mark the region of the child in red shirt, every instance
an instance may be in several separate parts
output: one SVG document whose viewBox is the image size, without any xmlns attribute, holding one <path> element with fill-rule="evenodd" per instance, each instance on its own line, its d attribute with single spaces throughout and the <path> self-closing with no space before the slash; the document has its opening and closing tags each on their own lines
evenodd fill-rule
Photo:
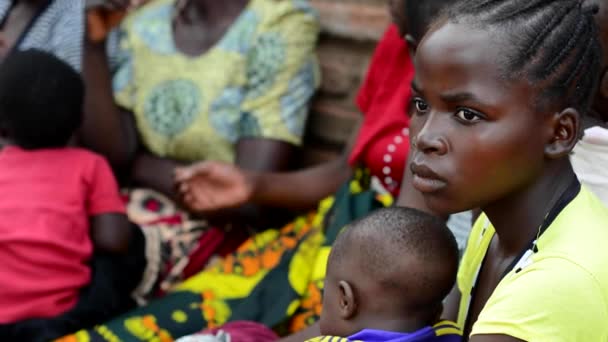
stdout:
<svg viewBox="0 0 608 342">
<path fill-rule="evenodd" d="M 34 331 L 48 329 L 42 322 L 50 322 L 76 307 L 83 289 L 91 284 L 91 260 L 93 252 L 114 255 L 127 254 L 132 233 L 119 192 L 117 183 L 108 164 L 102 157 L 85 150 L 66 146 L 81 123 L 84 94 L 84 84 L 76 71 L 52 55 L 34 50 L 29 50 L 9 55 L 0 68 L 0 135 L 3 147 L 0 151 L 0 258 L 0 337 L 15 339 L 14 331 L 26 320 L 39 319 Z M 101 320 L 110 310 L 105 306 L 114 304 L 102 298 L 103 293 L 113 296 L 113 281 L 108 281 L 95 290 L 96 306 L 80 311 L 77 317 L 63 319 L 73 321 L 71 329 L 79 329 L 78 319 L 90 320 L 85 324 L 94 324 L 96 314 Z M 71 331 L 57 331 L 58 337 Z M 112 276 L 104 270 L 104 280 Z"/>
</svg>

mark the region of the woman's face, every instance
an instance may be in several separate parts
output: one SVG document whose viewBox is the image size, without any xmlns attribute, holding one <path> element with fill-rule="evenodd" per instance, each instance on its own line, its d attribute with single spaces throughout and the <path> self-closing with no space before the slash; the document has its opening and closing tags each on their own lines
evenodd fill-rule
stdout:
<svg viewBox="0 0 608 342">
<path fill-rule="evenodd" d="M 449 214 L 477 207 L 485 207 L 505 198 L 530 184 L 540 173 L 543 167 L 545 145 L 552 133 L 547 125 L 549 115 L 544 115 L 538 112 L 534 103 L 537 92 L 527 81 L 507 81 L 501 78 L 498 62 L 501 52 L 499 43 L 486 31 L 470 28 L 465 25 L 447 22 L 427 34 L 419 46 L 415 59 L 416 75 L 412 85 L 411 124 L 412 143 L 411 168 L 414 175 L 414 187 L 423 193 L 427 205 L 438 213 Z"/>
</svg>

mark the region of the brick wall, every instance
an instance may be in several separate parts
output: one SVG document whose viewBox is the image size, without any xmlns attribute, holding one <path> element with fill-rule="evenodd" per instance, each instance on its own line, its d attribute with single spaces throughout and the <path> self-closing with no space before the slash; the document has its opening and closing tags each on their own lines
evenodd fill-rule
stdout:
<svg viewBox="0 0 608 342">
<path fill-rule="evenodd" d="M 322 30 L 318 51 L 323 77 L 322 85 L 313 104 L 305 141 L 306 146 L 303 163 L 308 164 L 317 163 L 334 157 L 341 152 L 343 145 L 348 138 L 359 115 L 354 103 L 357 90 L 363 79 L 374 47 L 389 23 L 387 8 L 387 0 L 309 0 L 319 12 Z"/>
</svg>

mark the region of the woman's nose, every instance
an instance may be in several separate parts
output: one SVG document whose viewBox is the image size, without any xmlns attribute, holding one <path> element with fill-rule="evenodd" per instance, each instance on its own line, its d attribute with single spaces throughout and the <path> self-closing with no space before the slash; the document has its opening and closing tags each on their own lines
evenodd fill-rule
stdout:
<svg viewBox="0 0 608 342">
<path fill-rule="evenodd" d="M 448 145 L 444 135 L 445 129 L 441 126 L 443 126 L 441 114 L 429 113 L 426 119 L 418 132 L 414 137 L 412 144 L 416 149 L 426 154 L 432 154 L 443 155 L 447 153 L 448 149 Z"/>
</svg>

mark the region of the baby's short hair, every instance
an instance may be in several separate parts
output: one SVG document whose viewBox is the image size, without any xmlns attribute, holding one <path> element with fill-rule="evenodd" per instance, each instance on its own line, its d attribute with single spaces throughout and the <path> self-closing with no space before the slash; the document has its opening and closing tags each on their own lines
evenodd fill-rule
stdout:
<svg viewBox="0 0 608 342">
<path fill-rule="evenodd" d="M 412 208 L 392 207 L 374 211 L 369 215 L 348 225 L 337 239 L 332 248 L 328 267 L 337 267 L 346 258 L 356 258 L 360 268 L 357 272 L 362 272 L 386 289 L 402 293 L 409 310 L 424 310 L 438 307 L 451 290 L 455 282 L 458 265 L 459 253 L 456 240 L 442 219 Z"/>
<path fill-rule="evenodd" d="M 63 61 L 51 54 L 38 50 L 33 49 L 22 51 L 16 51 L 7 56 L 0 66 L 0 126 L 16 144 L 25 149 L 52 148 L 65 146 L 81 124 L 84 98 L 84 85 L 79 73 Z"/>
</svg>

